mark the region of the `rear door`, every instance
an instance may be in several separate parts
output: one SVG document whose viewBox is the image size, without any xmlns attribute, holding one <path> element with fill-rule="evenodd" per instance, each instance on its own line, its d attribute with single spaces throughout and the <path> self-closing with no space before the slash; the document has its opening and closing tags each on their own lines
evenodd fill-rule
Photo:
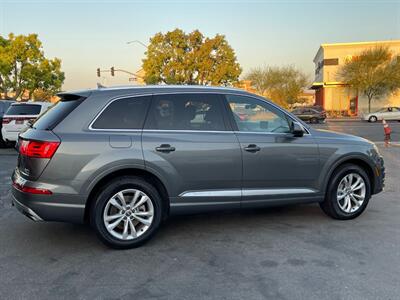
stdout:
<svg viewBox="0 0 400 300">
<path fill-rule="evenodd" d="M 142 143 L 146 168 L 157 174 L 167 182 L 171 205 L 171 209 L 178 210 L 215 208 L 219 206 L 239 207 L 241 195 L 240 191 L 242 166 L 241 153 L 237 138 L 230 128 L 223 105 L 223 99 L 220 95 L 208 93 L 180 93 L 176 94 L 154 95 L 143 132 Z"/>
<path fill-rule="evenodd" d="M 263 100 L 253 97 L 234 95 L 225 95 L 232 114 L 232 121 L 236 127 L 236 133 L 239 140 L 243 158 L 243 176 L 242 203 L 243 207 L 256 205 L 271 201 L 285 201 L 298 198 L 308 198 L 317 195 L 319 172 L 319 153 L 317 144 L 311 135 L 306 133 L 303 137 L 294 137 L 290 131 L 289 118 L 285 113 Z"/>
</svg>

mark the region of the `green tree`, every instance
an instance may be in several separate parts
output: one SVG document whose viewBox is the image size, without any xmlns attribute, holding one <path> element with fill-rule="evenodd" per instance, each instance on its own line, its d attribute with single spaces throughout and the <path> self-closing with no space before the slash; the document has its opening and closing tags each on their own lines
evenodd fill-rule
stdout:
<svg viewBox="0 0 400 300">
<path fill-rule="evenodd" d="M 371 103 L 373 99 L 378 99 L 384 97 L 400 88 L 400 60 L 395 56 L 391 52 L 387 47 L 377 47 L 365 50 L 351 60 L 348 60 L 341 68 L 338 73 L 339 77 L 345 82 L 368 98 L 368 111 L 371 112 Z"/>
<path fill-rule="evenodd" d="M 143 61 L 143 68 L 145 72 L 144 80 L 148 84 L 187 84 L 191 85 L 195 84 L 204 85 L 231 85 L 237 82 L 241 73 L 241 69 L 233 50 L 226 40 L 224 36 L 218 34 L 212 38 L 204 37 L 200 31 L 196 30 L 188 34 L 179 29 L 165 33 L 157 33 L 150 39 L 150 43 L 146 52 L 146 57 Z"/>
<path fill-rule="evenodd" d="M 250 80 L 252 85 L 257 92 L 262 95 L 266 95 L 278 104 L 285 107 L 289 107 L 296 103 L 305 101 L 300 96 L 303 91 L 303 89 L 307 87 L 309 81 L 306 75 L 292 66 L 276 67 L 268 67 L 257 68 L 250 71 L 244 79 Z"/>
<path fill-rule="evenodd" d="M 30 97 L 36 89 L 41 89 L 53 94 L 59 91 L 65 78 L 64 74 L 61 70 L 61 60 L 57 59 L 47 59 L 44 55 L 42 48 L 42 44 L 36 34 L 22 35 L 15 35 L 11 33 L 7 38 L 0 36 L 0 94 L 5 98 L 17 99 L 27 90 Z"/>
</svg>

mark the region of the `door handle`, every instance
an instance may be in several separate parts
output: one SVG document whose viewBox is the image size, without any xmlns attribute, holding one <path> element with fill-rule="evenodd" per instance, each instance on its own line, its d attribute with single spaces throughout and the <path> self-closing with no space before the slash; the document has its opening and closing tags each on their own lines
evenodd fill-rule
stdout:
<svg viewBox="0 0 400 300">
<path fill-rule="evenodd" d="M 160 145 L 161 146 L 155 148 L 156 150 L 156 151 L 160 152 L 164 152 L 168 153 L 174 151 L 175 151 L 175 147 L 170 146 L 172 145 L 167 144 L 164 144 Z"/>
<path fill-rule="evenodd" d="M 245 151 L 252 152 L 257 152 L 261 150 L 261 148 L 254 144 L 249 144 L 248 146 L 244 148 Z"/>
</svg>

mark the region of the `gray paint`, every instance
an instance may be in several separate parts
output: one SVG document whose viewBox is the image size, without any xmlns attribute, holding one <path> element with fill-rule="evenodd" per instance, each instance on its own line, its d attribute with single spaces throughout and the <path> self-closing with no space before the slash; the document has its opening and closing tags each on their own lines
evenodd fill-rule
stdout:
<svg viewBox="0 0 400 300">
<path fill-rule="evenodd" d="M 360 159 L 373 168 L 383 169 L 382 162 L 373 143 L 359 137 L 312 129 L 289 113 L 269 102 L 274 107 L 284 112 L 288 118 L 300 123 L 307 133 L 302 137 L 295 137 L 291 134 L 273 133 L 249 133 L 232 131 L 148 130 L 90 130 L 90 124 L 109 103 L 118 98 L 146 95 L 177 93 L 192 93 L 235 94 L 266 100 L 241 90 L 222 88 L 182 86 L 145 87 L 101 89 L 74 93 L 88 98 L 50 132 L 29 129 L 22 133 L 22 138 L 54 141 L 60 140 L 61 144 L 51 161 L 34 162 L 21 158 L 13 177 L 25 179 L 27 185 L 51 190 L 54 195 L 32 195 L 13 190 L 14 197 L 42 219 L 52 221 L 83 222 L 85 208 L 89 200 L 90 193 L 99 181 L 106 176 L 120 170 L 133 169 L 149 172 L 158 178 L 165 187 L 168 194 L 171 213 L 184 213 L 219 209 L 315 202 L 323 201 L 329 177 L 337 165 L 349 159 Z M 382 189 L 383 176 L 374 176 L 374 194 Z M 160 152 L 155 149 L 162 144 L 169 144 L 176 149 L 172 152 Z M 249 144 L 257 144 L 261 149 L 257 152 L 243 151 Z M 29 176 L 22 172 L 27 166 L 35 170 L 35 176 Z"/>
</svg>

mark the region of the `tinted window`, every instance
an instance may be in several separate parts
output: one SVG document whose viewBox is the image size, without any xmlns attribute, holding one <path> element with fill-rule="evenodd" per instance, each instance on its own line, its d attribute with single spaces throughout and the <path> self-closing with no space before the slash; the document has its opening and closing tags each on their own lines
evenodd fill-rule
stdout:
<svg viewBox="0 0 400 300">
<path fill-rule="evenodd" d="M 290 127 L 285 114 L 275 108 L 264 101 L 249 97 L 232 95 L 227 95 L 226 97 L 233 114 L 234 119 L 237 125 L 239 131 L 250 132 L 270 132 L 283 133 L 290 132 Z"/>
<path fill-rule="evenodd" d="M 135 97 L 119 99 L 112 102 L 107 107 L 101 114 L 93 124 L 91 128 L 100 129 L 142 129 L 147 110 L 148 105 L 150 104 L 151 96 L 145 96 L 141 97 Z"/>
<path fill-rule="evenodd" d="M 6 115 L 37 115 L 40 113 L 41 109 L 41 105 L 29 104 L 18 104 L 16 105 L 11 105 L 6 112 Z"/>
<path fill-rule="evenodd" d="M 52 129 L 60 122 L 76 107 L 83 101 L 81 100 L 76 100 L 72 101 L 60 101 L 56 103 L 56 104 L 52 106 L 45 112 L 33 123 L 32 127 L 38 129 L 43 130 L 47 130 Z"/>
<path fill-rule="evenodd" d="M 150 129 L 173 130 L 201 130 L 222 131 L 226 129 L 224 124 L 221 99 L 218 95 L 208 94 L 184 94 L 162 95 L 154 96 L 146 124 L 146 128 Z"/>
</svg>

